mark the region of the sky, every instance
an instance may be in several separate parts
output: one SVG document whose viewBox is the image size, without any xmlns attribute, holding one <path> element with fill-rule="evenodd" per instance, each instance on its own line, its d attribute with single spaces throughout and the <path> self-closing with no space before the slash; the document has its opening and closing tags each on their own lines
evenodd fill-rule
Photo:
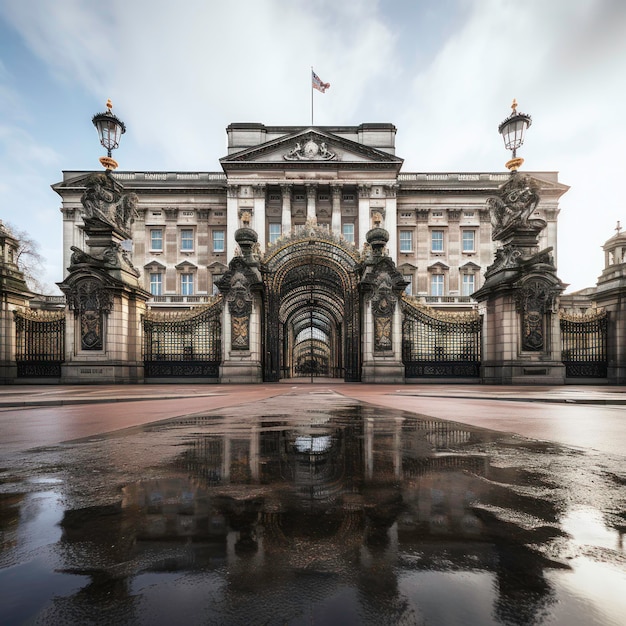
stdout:
<svg viewBox="0 0 626 626">
<path fill-rule="evenodd" d="M 526 171 L 559 171 L 559 180 L 572 188 L 561 198 L 557 255 L 558 275 L 571 291 L 595 285 L 605 263 L 601 245 L 614 234 L 618 219 L 626 226 L 626 204 L 618 186 L 625 169 L 626 114 L 620 113 L 626 94 L 626 2 L 619 0 L 165 0 L 0 0 L 0 219 L 32 234 L 46 260 L 43 281 L 52 287 L 63 278 L 61 198 L 49 187 L 62 179 L 62 170 L 100 170 L 98 158 L 104 154 L 91 121 L 109 99 L 128 129 L 114 155 L 123 171 L 220 171 L 219 158 L 226 155 L 226 126 L 232 122 L 253 121 L 273 125 L 309 125 L 311 116 L 310 67 L 331 86 L 324 95 L 315 91 L 315 125 L 354 125 L 366 122 L 391 122 L 397 126 L 396 153 L 405 160 L 402 172 L 501 172 L 509 156 L 496 129 L 509 112 L 513 97 L 533 121 L 520 151 Z"/>
</svg>

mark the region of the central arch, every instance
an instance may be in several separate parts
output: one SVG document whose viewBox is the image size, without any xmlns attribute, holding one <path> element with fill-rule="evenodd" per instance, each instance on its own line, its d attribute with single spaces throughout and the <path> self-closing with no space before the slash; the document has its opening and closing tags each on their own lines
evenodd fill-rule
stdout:
<svg viewBox="0 0 626 626">
<path fill-rule="evenodd" d="M 262 265 L 264 285 L 264 381 L 276 381 L 280 379 L 319 376 L 338 378 L 348 381 L 360 381 L 361 356 L 360 351 L 360 313 L 359 300 L 360 255 L 354 247 L 320 228 L 307 227 L 302 231 L 279 243 L 267 253 Z"/>
</svg>

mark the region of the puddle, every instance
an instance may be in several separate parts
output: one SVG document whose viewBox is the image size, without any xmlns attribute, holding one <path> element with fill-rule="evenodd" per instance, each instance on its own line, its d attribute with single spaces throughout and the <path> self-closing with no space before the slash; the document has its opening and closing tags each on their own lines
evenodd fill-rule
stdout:
<svg viewBox="0 0 626 626">
<path fill-rule="evenodd" d="M 616 624 L 626 610 L 623 535 L 624 486 L 619 465 L 604 457 L 601 470 L 594 459 L 553 444 L 541 444 L 465 425 L 376 408 L 322 393 L 302 407 L 302 397 L 284 397 L 212 414 L 160 422 L 98 438 L 74 442 L 55 455 L 54 475 L 45 476 L 45 452 L 41 452 L 41 472 L 24 483 L 24 491 L 0 494 L 1 561 L 0 604 L 10 609 L 4 622 L 154 624 L 396 624 Z"/>
</svg>

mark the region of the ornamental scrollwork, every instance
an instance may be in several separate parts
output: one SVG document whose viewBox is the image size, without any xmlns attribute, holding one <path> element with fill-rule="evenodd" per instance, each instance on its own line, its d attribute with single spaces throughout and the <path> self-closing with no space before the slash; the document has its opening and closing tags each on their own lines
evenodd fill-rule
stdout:
<svg viewBox="0 0 626 626">
<path fill-rule="evenodd" d="M 252 308 L 253 297 L 250 290 L 250 283 L 244 274 L 239 271 L 235 271 L 230 280 L 230 286 L 226 299 L 231 317 L 231 346 L 233 350 L 249 350 L 249 327 Z"/>
<path fill-rule="evenodd" d="M 104 346 L 104 314 L 110 312 L 113 306 L 113 298 L 111 293 L 105 289 L 101 283 L 94 279 L 85 279 L 74 284 L 66 294 L 68 305 L 78 319 L 81 341 L 81 349 L 89 351 L 102 350 Z"/>
<path fill-rule="evenodd" d="M 561 292 L 560 288 L 549 284 L 541 280 L 531 280 L 524 284 L 515 294 L 516 311 L 521 315 L 522 339 L 522 350 L 533 351 L 543 351 L 545 346 L 545 314 L 554 310 L 557 295 Z"/>
<path fill-rule="evenodd" d="M 76 315 L 88 310 L 102 311 L 107 313 L 111 311 L 113 306 L 113 298 L 111 293 L 103 287 L 102 283 L 94 279 L 88 279 L 78 282 L 70 288 L 66 295 L 69 309 L 74 311 Z"/>
<path fill-rule="evenodd" d="M 392 332 L 393 316 L 396 306 L 397 298 L 393 291 L 393 284 L 392 279 L 389 273 L 384 271 L 379 273 L 374 280 L 374 294 L 371 300 L 371 307 L 374 324 L 374 351 L 387 351 L 392 349 Z"/>
</svg>

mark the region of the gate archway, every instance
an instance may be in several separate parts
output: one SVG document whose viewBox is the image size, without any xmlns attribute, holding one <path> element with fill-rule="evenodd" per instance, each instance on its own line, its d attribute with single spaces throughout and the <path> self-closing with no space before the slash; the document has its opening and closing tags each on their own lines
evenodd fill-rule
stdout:
<svg viewBox="0 0 626 626">
<path fill-rule="evenodd" d="M 339 378 L 349 381 L 360 381 L 361 356 L 360 349 L 360 301 L 358 288 L 360 267 L 359 253 L 355 248 L 322 229 L 307 227 L 304 231 L 293 235 L 268 251 L 263 263 L 263 275 L 265 291 L 264 324 L 264 380 L 276 381 L 282 378 L 300 378 L 316 376 Z"/>
</svg>

